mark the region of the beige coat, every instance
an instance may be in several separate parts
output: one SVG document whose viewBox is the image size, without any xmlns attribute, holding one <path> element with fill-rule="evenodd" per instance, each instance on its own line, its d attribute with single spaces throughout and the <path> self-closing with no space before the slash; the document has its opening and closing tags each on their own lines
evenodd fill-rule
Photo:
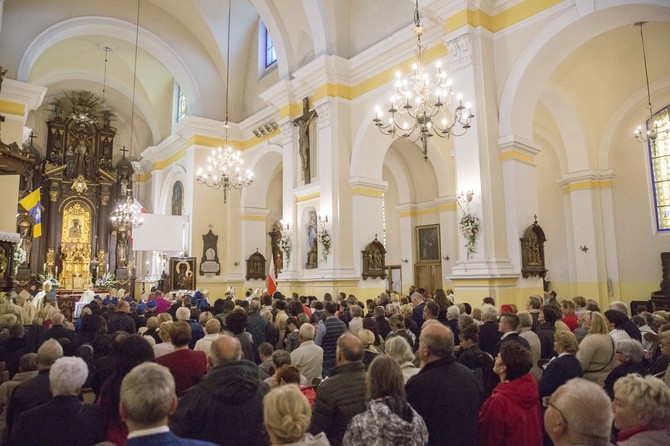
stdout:
<svg viewBox="0 0 670 446">
<path fill-rule="evenodd" d="M 605 379 L 611 370 L 616 366 L 617 362 L 615 356 L 615 347 L 613 339 L 607 334 L 588 334 L 579 346 L 576 356 L 580 363 L 584 372 L 584 378 L 600 385 L 603 385 Z"/>
<path fill-rule="evenodd" d="M 540 360 L 541 356 L 541 342 L 537 334 L 529 329 L 528 330 L 520 332 L 520 337 L 524 338 L 530 345 L 532 362 L 533 366 L 530 371 L 538 382 L 541 379 L 543 371 L 538 365 L 538 361 Z"/>
</svg>

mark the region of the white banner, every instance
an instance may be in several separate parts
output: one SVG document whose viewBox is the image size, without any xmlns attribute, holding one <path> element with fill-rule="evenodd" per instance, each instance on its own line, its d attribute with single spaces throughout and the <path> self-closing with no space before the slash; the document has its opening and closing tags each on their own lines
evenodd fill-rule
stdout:
<svg viewBox="0 0 670 446">
<path fill-rule="evenodd" d="M 138 251 L 156 251 L 179 252 L 184 249 L 183 242 L 183 234 L 186 217 L 182 216 L 163 215 L 153 214 L 140 214 L 144 220 L 144 224 L 139 228 L 133 229 L 133 245 L 132 249 Z"/>
</svg>

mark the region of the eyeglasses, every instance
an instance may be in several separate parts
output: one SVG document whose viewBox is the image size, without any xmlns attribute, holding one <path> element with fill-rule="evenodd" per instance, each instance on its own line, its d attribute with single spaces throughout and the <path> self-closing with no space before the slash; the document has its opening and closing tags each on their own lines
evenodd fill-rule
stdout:
<svg viewBox="0 0 670 446">
<path fill-rule="evenodd" d="M 555 405 L 551 402 L 551 396 L 546 396 L 542 398 L 542 406 L 545 408 L 551 407 L 555 409 L 561 416 L 564 420 L 566 424 L 566 426 L 568 422 L 562 411 Z"/>
</svg>

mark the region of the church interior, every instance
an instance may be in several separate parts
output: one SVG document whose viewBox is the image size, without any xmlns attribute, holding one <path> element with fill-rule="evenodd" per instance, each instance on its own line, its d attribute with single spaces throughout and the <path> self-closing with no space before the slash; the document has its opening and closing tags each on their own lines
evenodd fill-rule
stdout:
<svg viewBox="0 0 670 446">
<path fill-rule="evenodd" d="M 410 287 L 453 289 L 457 302 L 480 303 L 483 296 L 522 306 L 529 296 L 553 289 L 561 299 L 580 295 L 600 302 L 648 300 L 654 292 L 665 306 L 670 298 L 670 231 L 670 2 L 659 0 L 214 0 L 0 0 L 0 180 L 2 187 L 0 229 L 0 285 L 8 290 L 53 277 L 61 290 L 82 291 L 90 282 L 103 289 L 110 280 L 138 295 L 152 287 L 207 290 L 214 300 L 228 290 L 265 289 L 268 274 L 275 276 L 280 292 L 310 295 L 344 292 L 364 301 L 387 289 L 407 294 Z M 31 208 L 16 205 L 38 190 L 40 201 Z"/>
</svg>

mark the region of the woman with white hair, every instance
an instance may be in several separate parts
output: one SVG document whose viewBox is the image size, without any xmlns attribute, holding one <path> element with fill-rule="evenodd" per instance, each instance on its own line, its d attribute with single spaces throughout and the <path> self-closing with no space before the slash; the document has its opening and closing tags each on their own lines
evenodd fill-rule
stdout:
<svg viewBox="0 0 670 446">
<path fill-rule="evenodd" d="M 406 339 L 400 336 L 396 336 L 388 340 L 385 344 L 385 354 L 397 361 L 401 369 L 405 384 L 413 376 L 417 374 L 420 370 L 413 363 L 415 356 L 410 345 L 409 344 Z"/>
<path fill-rule="evenodd" d="M 613 404 L 614 420 L 614 427 L 619 431 L 617 437 L 617 446 L 667 446 L 670 442 L 670 433 L 668 427 L 670 423 L 670 389 L 658 378 L 651 376 L 643 377 L 637 374 L 632 374 L 619 379 L 614 385 L 614 400 Z"/>
<path fill-rule="evenodd" d="M 618 362 L 618 364 L 609 374 L 606 378 L 604 384 L 604 389 L 612 400 L 614 397 L 614 384 L 620 378 L 629 374 L 636 373 L 642 375 L 646 375 L 646 368 L 643 363 L 644 350 L 638 340 L 629 339 L 616 342 L 615 356 Z"/>
</svg>

